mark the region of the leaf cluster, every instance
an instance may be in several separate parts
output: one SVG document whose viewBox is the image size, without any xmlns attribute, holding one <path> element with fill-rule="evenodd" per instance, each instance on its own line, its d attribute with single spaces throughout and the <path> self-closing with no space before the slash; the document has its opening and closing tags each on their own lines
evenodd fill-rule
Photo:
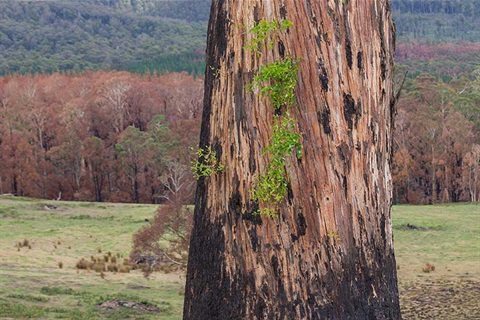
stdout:
<svg viewBox="0 0 480 320">
<path fill-rule="evenodd" d="M 288 176 L 285 170 L 286 163 L 286 159 L 292 152 L 296 153 L 297 159 L 301 158 L 302 147 L 300 141 L 300 134 L 295 131 L 294 119 L 287 113 L 283 118 L 276 116 L 274 120 L 274 124 L 272 128 L 272 136 L 270 144 L 263 152 L 269 155 L 270 161 L 266 168 L 266 172 L 257 179 L 253 195 L 253 199 L 267 205 L 267 207 L 262 209 L 261 213 L 271 217 L 277 214 L 278 208 L 288 191 Z"/>
<path fill-rule="evenodd" d="M 259 48 L 268 48 L 272 50 L 274 43 L 273 35 L 277 34 L 281 31 L 286 30 L 294 24 L 289 20 L 273 21 L 269 22 L 264 20 L 260 20 L 254 27 L 249 30 L 249 34 L 253 36 L 246 44 L 245 48 L 253 51 L 259 53 Z"/>
<path fill-rule="evenodd" d="M 204 148 L 199 148 L 196 152 L 198 159 L 191 161 L 191 169 L 196 179 L 198 179 L 201 177 L 205 177 L 210 176 L 216 173 L 225 172 L 225 165 L 220 162 L 217 158 L 216 152 L 212 150 L 211 146 L 208 146 Z"/>
<path fill-rule="evenodd" d="M 298 80 L 299 60 L 288 57 L 262 66 L 249 85 L 250 91 L 257 87 L 261 95 L 267 96 L 277 114 L 282 107 L 286 107 L 285 116 L 275 115 L 273 122 L 271 140 L 269 146 L 264 150 L 264 154 L 268 156 L 270 161 L 265 169 L 265 173 L 259 176 L 255 183 L 255 187 L 252 193 L 253 200 L 260 202 L 262 208 L 259 213 L 272 217 L 277 215 L 279 207 L 288 192 L 288 176 L 286 170 L 286 159 L 292 152 L 296 152 L 297 158 L 301 158 L 302 147 L 300 141 L 300 135 L 295 130 L 294 120 L 290 115 L 288 111 L 295 101 L 295 87 Z M 255 25 L 250 31 L 252 37 L 245 47 L 259 54 L 262 47 L 272 49 L 275 42 L 274 35 L 281 31 L 286 30 L 294 24 L 288 20 L 268 22 L 263 20 Z"/>
<path fill-rule="evenodd" d="M 253 78 L 252 87 L 256 87 L 260 89 L 260 93 L 269 97 L 276 111 L 283 106 L 291 106 L 295 99 L 295 88 L 298 78 L 297 73 L 299 69 L 298 63 L 299 59 L 287 58 L 283 60 L 273 62 L 261 67 L 260 72 Z"/>
</svg>

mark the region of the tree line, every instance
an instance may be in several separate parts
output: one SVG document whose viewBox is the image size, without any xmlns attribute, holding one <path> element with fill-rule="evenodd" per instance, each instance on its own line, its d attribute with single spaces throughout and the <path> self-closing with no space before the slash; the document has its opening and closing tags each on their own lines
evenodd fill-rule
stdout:
<svg viewBox="0 0 480 320">
<path fill-rule="evenodd" d="M 0 193 L 11 193 L 17 195 L 52 199 L 125 202 L 142 202 L 159 203 L 167 201 L 181 192 L 192 192 L 193 179 L 190 170 L 190 149 L 196 145 L 202 99 L 202 81 L 185 74 L 172 74 L 144 77 L 125 72 L 89 72 L 76 75 L 63 75 L 9 76 L 0 78 Z"/>
<path fill-rule="evenodd" d="M 190 166 L 198 140 L 202 106 L 203 80 L 186 74 L 172 73 L 163 75 L 141 76 L 126 72 L 110 72 L 101 71 L 67 75 L 63 74 L 26 76 L 14 75 L 0 78 L 0 192 L 51 199 L 60 196 L 66 200 L 115 201 L 161 203 L 181 194 L 190 202 L 195 185 Z M 394 161 L 393 165 L 394 199 L 396 203 L 424 203 L 470 201 L 479 201 L 480 194 L 480 70 L 463 73 L 447 82 L 441 76 L 425 74 L 406 79 L 397 108 Z M 397 83 L 401 82 L 401 74 L 408 67 L 399 65 Z"/>
<path fill-rule="evenodd" d="M 480 13 L 480 0 L 467 0 L 463 1 L 455 0 L 392 0 L 392 7 L 397 35 L 401 41 L 416 41 L 420 40 L 433 42 L 437 43 L 441 42 L 464 41 L 477 42 L 480 38 L 480 24 L 477 17 Z"/>
<path fill-rule="evenodd" d="M 396 117 L 395 148 L 393 167 L 394 191 L 394 200 L 398 203 L 428 204 L 442 202 L 479 201 L 480 185 L 480 68 L 469 74 L 462 74 L 448 82 L 444 82 L 441 77 L 423 74 L 413 79 L 407 79 L 401 98 L 398 103 L 398 113 Z"/>
</svg>

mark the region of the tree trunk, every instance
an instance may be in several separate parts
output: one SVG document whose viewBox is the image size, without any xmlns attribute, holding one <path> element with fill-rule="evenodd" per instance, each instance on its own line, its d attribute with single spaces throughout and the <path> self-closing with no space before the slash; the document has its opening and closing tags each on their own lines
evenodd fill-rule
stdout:
<svg viewBox="0 0 480 320">
<path fill-rule="evenodd" d="M 211 146 L 220 161 L 226 165 L 225 171 L 199 178 L 195 203 L 195 223 L 191 239 L 184 311 L 185 319 L 400 319 L 390 212 L 392 189 L 389 163 L 392 145 L 394 32 L 389 1 L 372 1 L 214 0 L 212 6 L 208 34 L 205 94 L 200 147 Z M 251 199 L 255 180 L 265 170 L 268 160 L 263 151 L 269 144 L 274 111 L 269 101 L 247 87 L 261 66 L 283 57 L 300 58 L 295 103 L 290 112 L 302 137 L 302 157 L 298 161 L 294 155 L 287 158 L 288 194 L 280 206 L 278 218 L 255 214 L 260 205 Z M 295 24 L 287 31 L 280 33 L 273 48 L 266 46 L 259 55 L 244 49 L 255 21 L 279 21 L 286 18 Z"/>
</svg>

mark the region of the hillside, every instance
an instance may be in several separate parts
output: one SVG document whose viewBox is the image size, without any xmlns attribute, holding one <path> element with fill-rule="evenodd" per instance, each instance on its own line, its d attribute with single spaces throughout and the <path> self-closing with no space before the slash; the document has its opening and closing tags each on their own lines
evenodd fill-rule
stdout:
<svg viewBox="0 0 480 320">
<path fill-rule="evenodd" d="M 49 73 L 66 70 L 105 69 L 116 69 L 129 70 L 143 61 L 166 57 L 167 62 L 174 55 L 183 59 L 183 63 L 170 65 L 169 69 L 178 69 L 198 72 L 186 65 L 185 61 L 192 60 L 190 56 L 196 52 L 203 53 L 206 36 L 206 22 L 200 17 L 195 18 L 191 10 L 186 10 L 193 2 L 177 2 L 161 14 L 153 10 L 146 14 L 140 11 L 121 7 L 109 7 L 96 0 L 19 2 L 19 1 L 0 1 L 0 75 L 11 73 Z M 150 2 L 157 3 L 158 10 L 162 9 L 161 2 Z M 117 2 L 107 1 L 113 5 Z"/>
<path fill-rule="evenodd" d="M 439 42 L 479 42 L 480 38 L 480 22 L 478 18 L 480 11 L 480 0 L 474 0 L 433 1 L 423 0 L 392 0 L 392 6 L 396 27 L 397 37 L 400 42 L 411 41 L 428 41 L 432 43 Z"/>
<path fill-rule="evenodd" d="M 5 0 L 0 3 L 0 75 L 12 73 L 47 73 L 70 70 L 76 71 L 88 69 L 95 70 L 104 69 L 125 70 L 142 73 L 156 70 L 160 72 L 171 71 L 187 71 L 193 74 L 202 74 L 205 68 L 203 55 L 206 39 L 206 32 L 211 0 L 183 1 L 132 0 L 68 0 L 28 1 Z M 428 44 L 450 42 L 480 42 L 480 23 L 478 18 L 480 7 L 480 0 L 446 1 L 403 0 L 392 0 L 392 7 L 397 30 L 397 43 Z M 478 61 L 478 56 L 464 56 L 461 60 Z M 414 66 L 414 62 L 407 60 L 407 65 Z"/>
</svg>

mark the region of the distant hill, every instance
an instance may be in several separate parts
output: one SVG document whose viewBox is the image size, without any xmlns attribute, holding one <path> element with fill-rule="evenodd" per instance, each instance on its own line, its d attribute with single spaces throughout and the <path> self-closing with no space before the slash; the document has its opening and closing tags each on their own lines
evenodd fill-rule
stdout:
<svg viewBox="0 0 480 320">
<path fill-rule="evenodd" d="M 184 1 L 128 0 L 57 0 L 28 2 L 7 0 L 0 3 L 0 74 L 13 73 L 48 73 L 65 70 L 104 69 L 125 69 L 142 68 L 142 61 L 158 61 L 159 65 L 153 66 L 160 70 L 167 68 L 161 64 L 161 56 L 170 61 L 172 55 L 184 57 L 181 64 L 170 64 L 170 69 L 194 70 L 194 65 L 198 65 L 198 53 L 203 54 L 205 45 L 207 12 L 210 5 L 208 1 Z"/>
<path fill-rule="evenodd" d="M 398 40 L 402 42 L 409 41 L 449 42 L 454 42 L 458 41 L 467 42 L 480 42 L 480 0 L 392 0 L 392 6 Z"/>
<path fill-rule="evenodd" d="M 211 0 L 129 0 L 71 0 L 69 1 L 85 4 L 91 4 L 109 7 L 124 12 L 133 12 L 145 15 L 168 18 L 199 22 L 207 22 L 209 18 Z"/>
<path fill-rule="evenodd" d="M 34 1 L 0 0 L 0 75 L 12 73 L 50 73 L 58 71 L 73 71 L 107 69 L 145 72 L 186 71 L 193 74 L 202 74 L 205 68 L 204 53 L 211 0 L 188 0 L 184 1 L 160 0 L 42 0 Z M 429 44 L 460 41 L 480 43 L 480 0 L 392 0 L 392 7 L 396 24 L 398 42 Z"/>
</svg>

